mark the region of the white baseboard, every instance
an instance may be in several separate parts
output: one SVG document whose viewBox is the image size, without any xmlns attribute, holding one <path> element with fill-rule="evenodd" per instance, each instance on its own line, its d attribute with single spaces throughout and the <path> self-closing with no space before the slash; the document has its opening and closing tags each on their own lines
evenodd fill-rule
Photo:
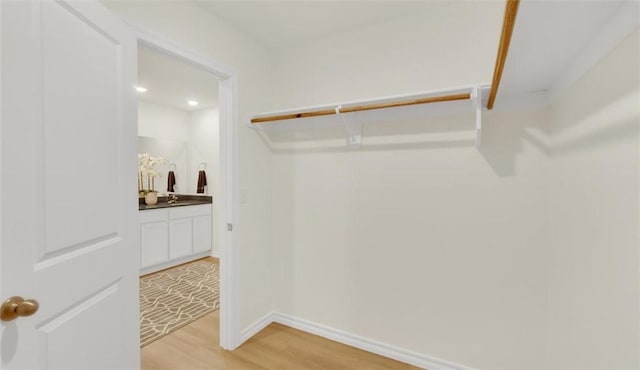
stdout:
<svg viewBox="0 0 640 370">
<path fill-rule="evenodd" d="M 470 367 L 412 351 L 333 328 L 289 315 L 273 312 L 267 314 L 244 330 L 241 335 L 241 343 L 243 343 L 273 322 L 279 323 L 308 333 L 316 335 L 347 345 L 422 368 L 432 370 L 475 370 Z"/>
<path fill-rule="evenodd" d="M 265 328 L 274 321 L 273 318 L 275 313 L 270 312 L 252 324 L 241 332 L 241 337 L 240 341 L 241 345 L 249 339 Z"/>
<path fill-rule="evenodd" d="M 141 268 L 139 271 L 139 275 L 141 276 L 162 270 L 175 266 L 199 259 L 209 256 L 210 252 L 200 252 L 195 254 L 175 259 L 154 265 Z"/>
<path fill-rule="evenodd" d="M 219 252 L 217 251 L 211 251 L 210 254 L 211 257 L 219 258 Z"/>
</svg>

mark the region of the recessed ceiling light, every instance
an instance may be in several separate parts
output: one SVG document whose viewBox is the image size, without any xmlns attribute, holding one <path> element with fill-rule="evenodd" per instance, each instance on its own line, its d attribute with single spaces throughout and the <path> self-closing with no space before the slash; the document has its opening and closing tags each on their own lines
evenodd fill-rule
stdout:
<svg viewBox="0 0 640 370">
<path fill-rule="evenodd" d="M 142 93 L 147 91 L 147 89 L 141 86 L 136 86 L 136 89 L 137 91 Z"/>
<path fill-rule="evenodd" d="M 192 100 L 190 100 L 187 102 L 189 106 L 196 106 L 200 103 L 199 102 Z"/>
</svg>

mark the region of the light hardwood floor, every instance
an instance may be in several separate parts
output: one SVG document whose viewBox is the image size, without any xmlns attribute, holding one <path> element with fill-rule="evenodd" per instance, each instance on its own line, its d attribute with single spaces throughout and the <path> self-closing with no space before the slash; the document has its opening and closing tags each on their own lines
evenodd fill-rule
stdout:
<svg viewBox="0 0 640 370">
<path fill-rule="evenodd" d="M 285 369 L 297 370 L 312 369 L 317 370 L 328 369 L 418 369 L 418 368 L 329 340 L 278 324 L 272 324 L 234 351 L 224 351 L 219 346 L 219 311 L 216 311 L 150 344 L 142 349 L 142 370 L 197 369 Z"/>
<path fill-rule="evenodd" d="M 299 370 L 312 369 L 316 370 L 359 369 L 375 370 L 392 369 L 418 369 L 418 368 L 310 334 L 279 324 L 272 324 L 234 351 L 224 351 L 219 346 L 219 311 L 216 311 L 148 345 L 141 350 L 142 370 L 159 370 L 232 369 L 236 370 L 253 369 L 282 369 Z M 217 259 L 208 258 L 212 263 L 218 263 Z"/>
</svg>

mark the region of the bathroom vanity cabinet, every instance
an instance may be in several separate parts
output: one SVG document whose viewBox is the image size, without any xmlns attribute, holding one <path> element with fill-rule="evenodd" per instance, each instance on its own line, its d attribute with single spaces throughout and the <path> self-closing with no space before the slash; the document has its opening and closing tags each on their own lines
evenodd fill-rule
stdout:
<svg viewBox="0 0 640 370">
<path fill-rule="evenodd" d="M 140 275 L 156 271 L 192 260 L 210 255 L 212 247 L 212 204 L 199 204 L 197 205 L 159 207 L 151 209 L 140 209 L 139 214 L 140 246 Z"/>
</svg>

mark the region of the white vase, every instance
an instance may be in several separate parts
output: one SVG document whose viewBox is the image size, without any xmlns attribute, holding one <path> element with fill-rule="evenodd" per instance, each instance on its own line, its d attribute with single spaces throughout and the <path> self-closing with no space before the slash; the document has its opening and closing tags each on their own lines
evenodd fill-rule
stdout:
<svg viewBox="0 0 640 370">
<path fill-rule="evenodd" d="M 154 192 L 149 192 L 145 194 L 145 204 L 149 205 L 153 205 L 157 204 L 158 200 L 158 192 L 152 191 Z"/>
</svg>

